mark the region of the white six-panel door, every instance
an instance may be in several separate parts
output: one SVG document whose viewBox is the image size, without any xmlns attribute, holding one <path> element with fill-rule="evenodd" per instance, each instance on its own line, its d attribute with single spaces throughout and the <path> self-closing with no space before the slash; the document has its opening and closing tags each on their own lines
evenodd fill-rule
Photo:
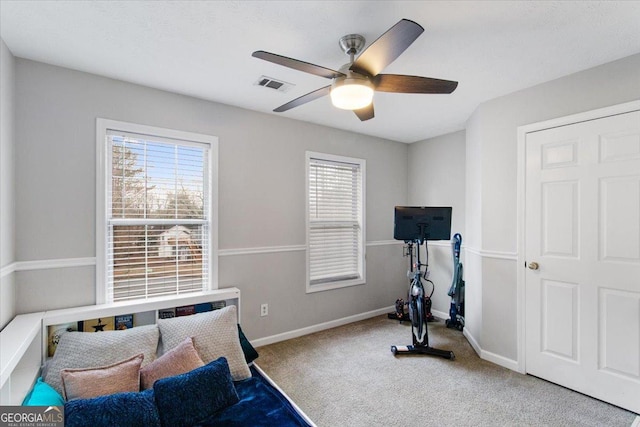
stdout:
<svg viewBox="0 0 640 427">
<path fill-rule="evenodd" d="M 640 414 L 640 112 L 636 111 L 526 134 L 525 248 L 527 265 L 525 276 L 525 296 L 526 372 L 636 412 Z"/>
</svg>

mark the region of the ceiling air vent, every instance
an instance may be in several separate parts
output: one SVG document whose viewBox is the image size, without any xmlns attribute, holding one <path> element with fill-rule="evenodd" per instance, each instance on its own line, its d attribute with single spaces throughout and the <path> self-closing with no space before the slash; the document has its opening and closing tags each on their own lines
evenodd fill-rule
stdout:
<svg viewBox="0 0 640 427">
<path fill-rule="evenodd" d="M 261 76 L 255 83 L 256 85 L 271 89 L 276 90 L 280 92 L 287 92 L 296 85 L 289 83 L 269 77 L 265 76 Z"/>
</svg>

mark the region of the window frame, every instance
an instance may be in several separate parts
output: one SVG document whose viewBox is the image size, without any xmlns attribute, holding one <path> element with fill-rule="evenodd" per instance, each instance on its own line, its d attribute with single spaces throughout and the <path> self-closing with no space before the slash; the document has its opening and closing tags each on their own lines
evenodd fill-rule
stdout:
<svg viewBox="0 0 640 427">
<path fill-rule="evenodd" d="M 366 160 L 358 158 L 310 151 L 305 151 L 305 214 L 306 254 L 306 293 L 312 293 L 366 284 Z M 359 197 L 361 202 L 358 221 L 360 226 L 359 251 L 359 261 L 358 263 L 360 278 L 341 280 L 334 280 L 321 283 L 311 284 L 310 235 L 311 230 L 310 211 L 310 178 L 309 174 L 310 170 L 310 164 L 312 159 L 331 162 L 335 162 L 355 164 L 359 166 L 361 185 Z"/>
<path fill-rule="evenodd" d="M 107 140 L 108 131 L 115 131 L 145 135 L 161 139 L 166 138 L 209 145 L 209 161 L 208 179 L 206 183 L 209 190 L 209 204 L 208 209 L 210 213 L 208 238 L 209 242 L 209 279 L 203 291 L 218 289 L 218 146 L 218 138 L 214 136 L 184 131 L 100 118 L 96 118 L 96 304 L 113 303 L 113 295 L 108 295 L 108 223 L 109 215 L 107 211 L 109 195 L 108 191 L 111 180 L 111 173 L 109 147 Z M 126 301 L 138 301 L 153 298 L 155 296 L 146 296 Z"/>
</svg>

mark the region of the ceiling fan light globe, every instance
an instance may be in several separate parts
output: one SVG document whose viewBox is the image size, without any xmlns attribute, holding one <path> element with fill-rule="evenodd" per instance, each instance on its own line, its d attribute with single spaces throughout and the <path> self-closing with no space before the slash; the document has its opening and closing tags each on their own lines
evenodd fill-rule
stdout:
<svg viewBox="0 0 640 427">
<path fill-rule="evenodd" d="M 348 110 L 357 110 L 369 106 L 372 102 L 374 91 L 371 84 L 367 81 L 360 80 L 354 81 L 347 79 L 340 82 L 335 82 L 330 93 L 332 104 L 337 108 Z"/>
</svg>

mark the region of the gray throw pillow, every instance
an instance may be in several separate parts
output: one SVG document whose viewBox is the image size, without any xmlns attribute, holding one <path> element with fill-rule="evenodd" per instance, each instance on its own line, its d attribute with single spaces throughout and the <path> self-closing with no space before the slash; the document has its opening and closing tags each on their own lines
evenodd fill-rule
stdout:
<svg viewBox="0 0 640 427">
<path fill-rule="evenodd" d="M 244 357 L 238 334 L 236 305 L 231 305 L 221 309 L 187 316 L 164 319 L 158 319 L 158 326 L 160 330 L 163 351 L 167 352 L 177 346 L 187 338 L 192 336 L 194 345 L 203 362 L 206 364 L 221 357 L 225 357 L 228 362 L 229 368 L 234 381 L 245 379 L 252 376 Z"/>
<path fill-rule="evenodd" d="M 54 355 L 49 364 L 44 380 L 61 394 L 63 392 L 61 376 L 61 370 L 68 369 L 93 368 L 110 365 L 141 353 L 144 355 L 142 367 L 155 360 L 159 337 L 159 331 L 157 325 L 146 325 L 124 330 L 92 333 L 86 332 L 69 332 L 62 335 Z"/>
</svg>

